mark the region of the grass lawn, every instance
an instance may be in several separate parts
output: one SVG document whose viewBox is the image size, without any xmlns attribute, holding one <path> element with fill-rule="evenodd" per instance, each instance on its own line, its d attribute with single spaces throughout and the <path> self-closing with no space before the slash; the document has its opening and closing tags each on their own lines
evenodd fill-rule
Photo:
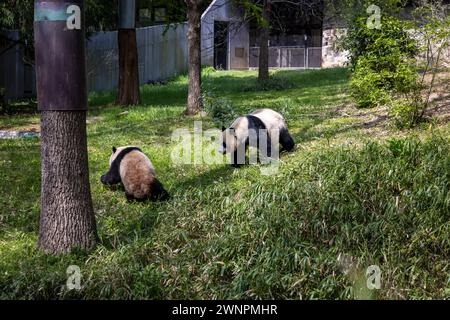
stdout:
<svg viewBox="0 0 450 320">
<path fill-rule="evenodd" d="M 203 130 L 217 126 L 211 118 L 187 118 L 182 115 L 187 93 L 187 79 L 183 75 L 166 84 L 142 87 L 143 105 L 131 108 L 113 106 L 113 94 L 91 94 L 88 121 L 88 143 L 91 187 L 101 244 L 91 253 L 76 252 L 60 256 L 47 255 L 36 251 L 40 204 L 40 152 L 38 139 L 0 140 L 0 298 L 136 298 L 185 299 L 216 298 L 341 299 L 364 298 L 373 299 L 450 298 L 450 127 L 447 121 L 431 121 L 414 130 L 400 131 L 390 126 L 384 109 L 355 109 L 346 93 L 347 69 L 330 69 L 311 71 L 278 71 L 274 74 L 276 90 L 261 90 L 256 84 L 256 72 L 205 71 L 204 90 L 232 106 L 237 114 L 245 114 L 257 108 L 268 107 L 284 113 L 297 144 L 294 152 L 282 155 L 282 164 L 276 176 L 261 176 L 259 166 L 248 166 L 237 170 L 225 165 L 173 165 L 170 152 L 176 144 L 171 139 L 172 131 L 183 127 L 193 131 L 193 122 L 203 120 Z M 101 173 L 107 172 L 111 146 L 136 145 L 149 155 L 160 177 L 173 197 L 166 203 L 127 203 L 123 191 L 107 189 L 100 182 Z M 38 115 L 0 117 L 0 129 L 38 127 Z M 82 289 L 69 291 L 65 287 L 68 265 L 79 265 L 82 273 Z M 381 290 L 368 290 L 366 284 L 366 268 L 377 264 L 381 270 Z"/>
</svg>

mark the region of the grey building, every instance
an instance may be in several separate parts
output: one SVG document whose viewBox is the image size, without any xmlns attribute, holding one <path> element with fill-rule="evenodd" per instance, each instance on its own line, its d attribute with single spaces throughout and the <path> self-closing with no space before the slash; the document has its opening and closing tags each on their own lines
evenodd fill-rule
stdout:
<svg viewBox="0 0 450 320">
<path fill-rule="evenodd" d="M 275 28 L 271 31 L 269 47 L 269 66 L 273 68 L 320 68 L 342 66 L 347 62 L 346 54 L 337 50 L 336 41 L 345 29 L 334 19 L 327 16 L 325 9 L 323 17 L 311 16 L 304 19 L 287 19 L 282 23 L 286 26 L 282 32 Z M 259 60 L 258 27 L 255 23 L 244 20 L 244 14 L 241 9 L 234 7 L 231 0 L 214 0 L 202 15 L 202 64 L 212 66 L 218 69 L 242 69 L 257 68 Z"/>
</svg>

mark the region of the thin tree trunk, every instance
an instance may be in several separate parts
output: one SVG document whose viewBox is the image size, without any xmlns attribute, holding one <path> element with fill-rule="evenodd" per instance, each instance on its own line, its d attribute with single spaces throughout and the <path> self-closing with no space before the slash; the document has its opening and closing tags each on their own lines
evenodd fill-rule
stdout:
<svg viewBox="0 0 450 320">
<path fill-rule="evenodd" d="M 88 250 L 95 246 L 97 239 L 96 226 L 90 191 L 87 149 L 86 122 L 86 111 L 41 111 L 41 124 L 42 190 L 40 226 L 38 246 L 41 250 L 54 253 L 67 252 L 76 247 Z"/>
<path fill-rule="evenodd" d="M 119 60 L 119 82 L 116 103 L 120 105 L 136 105 L 140 103 L 139 81 L 138 64 L 138 56 L 136 36 L 136 29 L 119 29 L 118 32 Z"/>
<path fill-rule="evenodd" d="M 187 108 L 185 112 L 186 115 L 194 115 L 200 112 L 203 108 L 201 85 L 201 22 L 200 1 L 191 1 L 188 5 L 188 44 L 189 64 L 188 68 L 189 82 Z"/>
<path fill-rule="evenodd" d="M 268 0 L 265 0 L 263 7 L 263 18 L 267 24 L 260 27 L 260 33 L 259 43 L 260 47 L 259 60 L 258 78 L 259 82 L 266 82 L 269 78 L 269 35 L 270 37 L 269 28 L 269 5 Z"/>
</svg>

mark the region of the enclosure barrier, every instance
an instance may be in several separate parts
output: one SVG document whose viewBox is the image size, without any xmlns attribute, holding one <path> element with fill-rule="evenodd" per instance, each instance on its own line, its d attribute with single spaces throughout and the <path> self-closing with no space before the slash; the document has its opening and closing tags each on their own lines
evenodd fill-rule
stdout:
<svg viewBox="0 0 450 320">
<path fill-rule="evenodd" d="M 187 35 L 187 24 L 185 23 L 168 28 L 164 25 L 136 29 L 139 60 L 139 69 L 140 85 L 161 80 L 186 72 L 188 67 Z M 117 31 L 97 33 L 90 37 L 87 43 L 87 59 L 88 85 L 89 91 L 104 91 L 116 89 L 118 82 L 118 56 Z"/>
<path fill-rule="evenodd" d="M 273 46 L 269 48 L 269 68 L 320 68 L 322 59 L 322 47 L 312 47 L 290 46 Z M 250 59 L 249 64 L 250 68 L 258 68 L 259 64 L 259 47 L 250 47 Z"/>
</svg>

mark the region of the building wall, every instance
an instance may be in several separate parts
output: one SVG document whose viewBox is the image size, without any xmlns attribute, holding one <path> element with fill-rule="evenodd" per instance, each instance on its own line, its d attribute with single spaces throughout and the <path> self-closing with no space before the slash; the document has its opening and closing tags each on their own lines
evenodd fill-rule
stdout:
<svg viewBox="0 0 450 320">
<path fill-rule="evenodd" d="M 201 28 L 202 40 L 202 64 L 205 65 L 214 66 L 214 21 L 218 21 L 229 22 L 228 45 L 228 65 L 230 69 L 248 69 L 249 45 L 249 32 L 247 24 L 242 22 L 242 14 L 239 10 L 232 6 L 230 0 L 214 0 L 202 16 L 202 24 Z"/>
<path fill-rule="evenodd" d="M 339 39 L 345 34 L 346 30 L 345 28 L 330 27 L 323 30 L 322 47 L 322 68 L 342 67 L 346 65 L 348 58 L 347 53 L 339 50 L 337 44 Z"/>
<path fill-rule="evenodd" d="M 241 23 L 232 23 L 230 26 L 229 56 L 229 63 L 230 69 L 249 69 L 249 30 L 247 24 L 242 25 Z"/>
<path fill-rule="evenodd" d="M 339 18 L 340 14 L 339 11 L 339 7 L 337 7 L 332 3 L 328 3 L 324 9 L 324 13 L 322 33 L 322 68 L 340 67 L 345 66 L 348 60 L 348 56 L 347 52 L 340 51 L 338 47 L 338 41 L 347 32 L 346 26 L 343 20 Z"/>
</svg>

